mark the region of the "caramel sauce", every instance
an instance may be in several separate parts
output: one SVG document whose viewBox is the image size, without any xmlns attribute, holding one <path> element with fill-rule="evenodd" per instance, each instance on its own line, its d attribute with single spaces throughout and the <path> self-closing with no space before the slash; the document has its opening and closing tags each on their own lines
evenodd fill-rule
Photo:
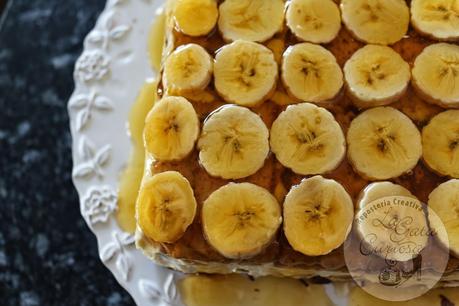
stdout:
<svg viewBox="0 0 459 306">
<path fill-rule="evenodd" d="M 351 290 L 347 305 L 350 306 L 365 306 L 369 305 L 374 306 L 452 306 L 459 305 L 459 290 L 456 288 L 450 288 L 434 289 L 423 295 L 419 297 L 408 301 L 394 302 L 385 301 L 372 296 L 358 287 L 356 287 Z"/>
<path fill-rule="evenodd" d="M 120 178 L 120 182 L 118 194 L 118 209 L 116 215 L 117 222 L 123 231 L 134 233 L 136 228 L 135 211 L 135 205 L 138 192 L 143 175 L 145 158 L 145 151 L 143 143 L 143 131 L 145 118 L 154 103 L 156 99 L 157 82 L 153 80 L 149 80 L 143 86 L 137 99 L 132 108 L 129 118 L 128 131 L 130 135 L 133 146 L 130 158 L 126 167 L 122 173 Z"/>
<path fill-rule="evenodd" d="M 188 276 L 181 280 L 178 287 L 183 304 L 189 306 L 280 306 L 306 306 L 310 305 L 317 306 L 331 306 L 335 305 L 327 295 L 324 286 L 286 278 L 264 277 L 253 279 L 240 275 L 204 275 L 198 276 Z M 430 306 L 459 305 L 459 291 L 455 288 L 434 289 L 423 295 L 410 301 L 392 302 L 381 300 L 372 296 L 359 287 L 351 288 L 349 293 L 347 288 L 334 284 L 334 289 L 341 300 L 346 300 L 345 305 L 352 306 Z"/>
<path fill-rule="evenodd" d="M 166 16 L 165 12 L 161 12 L 161 13 L 157 15 L 151 28 L 148 43 L 148 51 L 149 55 L 150 63 L 155 71 L 159 72 L 161 68 L 162 56 L 164 43 L 166 38 Z"/>
<path fill-rule="evenodd" d="M 330 306 L 334 305 L 326 293 L 324 286 L 311 284 L 292 279 L 269 277 L 264 277 L 253 279 L 240 275 L 217 275 L 213 276 L 189 276 L 180 281 L 179 288 L 183 303 L 188 306 L 280 306 L 305 306 L 309 305 L 320 306 Z"/>
</svg>

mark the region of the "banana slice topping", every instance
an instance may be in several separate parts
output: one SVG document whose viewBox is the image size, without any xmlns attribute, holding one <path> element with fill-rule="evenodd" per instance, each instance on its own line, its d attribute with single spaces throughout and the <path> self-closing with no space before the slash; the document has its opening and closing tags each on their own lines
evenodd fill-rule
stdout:
<svg viewBox="0 0 459 306">
<path fill-rule="evenodd" d="M 415 88 L 423 99 L 429 102 L 445 107 L 459 108 L 459 46 L 454 44 L 438 43 L 426 47 L 420 55 L 416 58 L 412 72 L 413 77 L 412 82 Z"/>
<path fill-rule="evenodd" d="M 137 201 L 137 213 L 138 223 L 143 233 L 149 238 L 157 242 L 172 243 L 178 240 L 185 232 L 188 227 L 193 221 L 196 213 L 197 205 L 193 191 L 187 179 L 178 172 L 172 171 L 168 171 L 153 176 L 142 183 Z"/>
<path fill-rule="evenodd" d="M 402 39 L 408 30 L 410 16 L 409 9 L 405 0 L 341 0 L 341 7 L 343 22 L 349 30 L 358 39 L 364 42 L 372 44 L 378 44 L 385 45 L 392 44 Z"/>
<path fill-rule="evenodd" d="M 431 120 L 428 125 L 423 128 L 422 133 L 423 159 L 427 166 L 439 174 L 456 178 L 459 178 L 459 110 L 451 110 L 439 114 L 433 118 Z"/>
<path fill-rule="evenodd" d="M 367 110 L 358 116 L 352 121 L 347 134 L 348 152 L 348 157 L 355 170 L 362 176 L 370 180 L 385 180 L 391 178 L 397 177 L 413 169 L 416 165 L 422 154 L 421 135 L 414 123 L 403 113 L 391 107 L 378 107 Z"/>
<path fill-rule="evenodd" d="M 251 257 L 261 252 L 273 239 L 282 221 L 280 205 L 274 197 L 265 189 L 256 185 L 248 183 L 229 183 L 212 193 L 205 201 L 202 208 L 202 223 L 205 236 L 207 240 L 219 253 L 228 258 L 238 259 Z"/>
<path fill-rule="evenodd" d="M 214 69 L 215 83 L 215 87 L 219 94 L 228 102 L 238 104 L 244 106 L 255 106 L 265 101 L 275 90 L 278 77 L 278 67 L 271 50 L 260 44 L 247 41 L 238 40 L 221 48 L 216 55 Z"/>
<path fill-rule="evenodd" d="M 246 108 L 233 105 L 227 105 L 218 109 L 207 118 L 202 129 L 202 133 L 198 141 L 199 155 L 200 162 L 209 174 L 227 179 L 239 179 L 253 174 L 259 170 L 263 165 L 269 152 L 269 132 L 266 126 L 260 117 Z"/>
<path fill-rule="evenodd" d="M 459 39 L 459 1 L 455 0 L 411 0 L 411 7 L 412 25 L 419 32 L 438 40 L 453 41 Z"/>
<path fill-rule="evenodd" d="M 205 89 L 208 85 L 211 79 L 213 68 L 213 60 L 204 48 L 196 44 L 188 44 L 179 47 L 169 55 L 165 62 L 163 76 L 163 84 L 168 94 L 181 94 L 197 90 Z"/>
<path fill-rule="evenodd" d="M 342 245 L 351 230 L 354 214 L 354 206 L 351 198 L 344 188 L 336 181 L 319 176 L 315 176 L 304 180 L 298 186 L 294 186 L 286 196 L 283 208 L 284 224 L 284 232 L 291 246 L 297 251 L 309 256 L 318 256 L 327 254 Z"/>
<path fill-rule="evenodd" d="M 354 53 L 344 66 L 344 73 L 348 92 L 354 103 L 358 107 L 365 108 L 389 104 L 396 101 L 406 92 L 411 76 L 410 68 L 409 64 L 405 62 L 401 56 L 391 48 L 386 46 L 371 45 L 367 45 Z"/>
<path fill-rule="evenodd" d="M 217 0 L 176 0 L 174 4 L 173 14 L 178 29 L 185 34 L 191 36 L 203 36 L 211 32 L 217 23 L 218 15 Z"/>
<path fill-rule="evenodd" d="M 286 110 L 282 112 L 272 125 L 270 142 L 272 151 L 274 152 L 278 160 L 285 166 L 292 169 L 296 173 L 305 175 L 326 173 L 336 168 L 345 156 L 346 148 L 345 138 L 342 129 L 331 113 L 325 109 L 309 103 L 303 103 L 288 106 Z"/>
<path fill-rule="evenodd" d="M 441 243 L 443 243 L 446 247 L 449 246 L 450 251 L 457 257 L 459 258 L 459 180 L 455 179 L 450 180 L 441 184 L 435 189 L 432 192 L 429 196 L 428 204 L 430 209 L 434 211 L 440 220 L 440 221 L 434 218 L 428 218 L 433 229 L 439 232 L 443 229 L 446 230 L 447 235 L 439 235 L 437 236 Z"/>
<path fill-rule="evenodd" d="M 335 2 L 331 0 L 291 0 L 286 13 L 286 21 L 289 28 L 294 34 L 295 36 L 304 41 L 315 43 L 329 43 L 337 36 L 341 26 L 341 18 L 339 9 Z"/>
<path fill-rule="evenodd" d="M 375 209 L 375 206 L 370 207 L 371 212 L 371 219 L 364 222 L 357 222 L 356 229 L 360 236 L 377 254 L 386 259 L 398 261 L 406 261 L 415 257 L 427 246 L 428 240 L 428 235 L 413 235 L 408 238 L 412 248 L 405 252 L 401 252 L 395 247 L 397 239 L 402 238 L 393 239 L 394 234 L 401 236 L 406 235 L 401 232 L 395 232 L 393 227 L 381 224 L 384 222 L 388 223 L 406 218 L 410 218 L 410 222 L 404 225 L 410 228 L 428 230 L 427 219 L 424 213 L 417 213 L 413 214 L 413 208 L 401 205 L 400 206 L 392 207 L 388 209 Z M 362 191 L 359 197 L 358 204 L 359 209 L 363 210 L 372 202 L 388 197 L 400 197 L 400 201 L 408 198 L 412 198 L 418 201 L 416 197 L 408 190 L 402 186 L 388 182 L 377 182 L 369 185 Z"/>
<path fill-rule="evenodd" d="M 146 151 L 159 161 L 171 161 L 183 159 L 193 150 L 196 141 L 199 135 L 199 119 L 192 105 L 187 99 L 180 97 L 168 96 L 157 102 L 149 113 L 146 118 L 143 137 Z"/>
<path fill-rule="evenodd" d="M 226 0 L 219 7 L 220 16 L 218 22 L 218 26 L 223 38 L 227 41 L 243 40 L 259 42 L 264 42 L 282 30 L 284 19 L 285 4 L 283 0 Z"/>
<path fill-rule="evenodd" d="M 282 81 L 289 94 L 300 100 L 316 103 L 327 102 L 335 97 L 339 92 L 343 84 L 343 74 L 333 54 L 322 46 L 306 43 L 302 43 L 296 45 L 290 46 L 285 52 L 283 56 L 282 71 Z"/>
</svg>

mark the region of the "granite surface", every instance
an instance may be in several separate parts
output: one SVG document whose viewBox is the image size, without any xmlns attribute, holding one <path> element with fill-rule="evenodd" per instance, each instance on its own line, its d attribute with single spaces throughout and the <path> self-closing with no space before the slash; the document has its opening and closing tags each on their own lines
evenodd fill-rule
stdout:
<svg viewBox="0 0 459 306">
<path fill-rule="evenodd" d="M 73 305 L 133 305 L 132 299 L 116 282 L 109 271 L 103 266 L 98 257 L 95 238 L 80 216 L 77 195 L 71 181 L 71 140 L 66 105 L 73 88 L 72 74 L 74 62 L 81 51 L 83 38 L 93 26 L 98 15 L 103 8 L 106 0 L 9 0 L 8 7 L 0 24 L 0 306 Z"/>
</svg>

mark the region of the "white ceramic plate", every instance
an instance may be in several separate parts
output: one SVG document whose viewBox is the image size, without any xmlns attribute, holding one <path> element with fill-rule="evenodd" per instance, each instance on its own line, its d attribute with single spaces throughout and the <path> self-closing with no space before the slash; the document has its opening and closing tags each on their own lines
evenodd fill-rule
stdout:
<svg viewBox="0 0 459 306">
<path fill-rule="evenodd" d="M 95 27 L 87 36 L 84 43 L 84 51 L 76 63 L 74 72 L 75 90 L 68 104 L 73 142 L 73 157 L 74 165 L 72 177 L 80 198 L 81 214 L 97 238 L 100 258 L 117 280 L 132 296 L 138 305 L 173 306 L 182 306 L 175 281 L 180 278 L 180 274 L 154 264 L 135 248 L 133 235 L 123 232 L 118 225 L 114 213 L 117 207 L 117 193 L 120 173 L 126 165 L 131 151 L 131 143 L 126 131 L 126 125 L 130 110 L 145 80 L 155 76 L 149 66 L 147 50 L 148 34 L 158 10 L 165 2 L 161 0 L 109 0 Z M 333 298 L 333 292 L 331 285 L 327 290 Z"/>
</svg>

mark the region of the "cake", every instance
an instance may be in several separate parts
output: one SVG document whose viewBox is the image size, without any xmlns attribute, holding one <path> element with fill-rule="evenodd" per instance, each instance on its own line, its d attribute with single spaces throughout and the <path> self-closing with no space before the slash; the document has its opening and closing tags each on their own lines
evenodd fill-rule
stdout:
<svg viewBox="0 0 459 306">
<path fill-rule="evenodd" d="M 353 0 L 249 0 L 169 0 L 166 5 L 166 39 L 158 89 L 159 100 L 147 116 L 144 133 L 146 156 L 144 176 L 137 201 L 136 246 L 157 264 L 188 273 L 245 273 L 255 276 L 270 275 L 302 278 L 323 277 L 334 281 L 351 279 L 344 259 L 342 243 L 359 229 L 352 228 L 355 212 L 373 192 L 385 196 L 406 195 L 428 204 L 444 222 L 449 236 L 450 257 L 441 284 L 453 284 L 459 277 L 459 189 L 459 125 L 459 96 L 459 47 L 456 43 L 459 36 L 459 8 L 425 0 L 399 0 L 377 1 Z M 426 251 L 433 261 L 437 253 L 444 252 L 441 241 L 435 241 Z M 368 262 L 355 263 L 366 270 Z"/>
</svg>

